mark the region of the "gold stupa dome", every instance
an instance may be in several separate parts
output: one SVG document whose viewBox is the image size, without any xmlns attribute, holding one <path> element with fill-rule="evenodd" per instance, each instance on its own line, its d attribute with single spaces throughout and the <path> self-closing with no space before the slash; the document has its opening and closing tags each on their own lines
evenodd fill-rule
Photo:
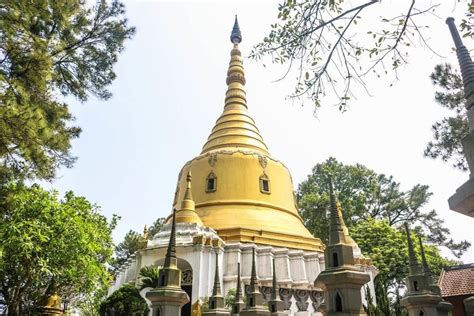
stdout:
<svg viewBox="0 0 474 316">
<path fill-rule="evenodd" d="M 226 241 L 252 242 L 280 247 L 311 250 L 323 250 L 321 239 L 313 237 L 305 227 L 296 207 L 292 181 L 290 173 L 284 165 L 269 154 L 268 149 L 254 121 L 248 113 L 246 95 L 244 89 L 245 77 L 241 54 L 238 45 L 242 39 L 236 18 L 231 37 L 233 45 L 227 76 L 227 88 L 224 110 L 218 119 L 200 155 L 186 163 L 180 173 L 173 206 L 178 210 L 185 196 L 188 172 L 192 172 L 192 192 L 196 211 L 204 225 L 215 229 L 221 238 Z"/>
</svg>

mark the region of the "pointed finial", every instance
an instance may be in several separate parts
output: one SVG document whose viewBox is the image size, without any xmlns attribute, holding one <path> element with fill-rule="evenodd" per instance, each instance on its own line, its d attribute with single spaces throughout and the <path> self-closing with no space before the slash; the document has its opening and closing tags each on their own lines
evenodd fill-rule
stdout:
<svg viewBox="0 0 474 316">
<path fill-rule="evenodd" d="M 410 274 L 413 274 L 418 272 L 416 270 L 419 264 L 416 257 L 411 237 L 410 229 L 409 228 L 408 223 L 405 222 L 405 228 L 407 236 L 408 246 L 409 262 L 409 266 Z"/>
<path fill-rule="evenodd" d="M 191 171 L 188 171 L 186 179 L 187 183 L 187 185 L 186 190 L 184 195 L 183 200 L 193 201 L 192 193 L 191 182 L 192 178 Z"/>
<path fill-rule="evenodd" d="M 235 301 L 236 303 L 240 303 L 242 300 L 242 293 L 241 280 L 240 263 L 239 261 L 237 264 L 237 285 Z"/>
<path fill-rule="evenodd" d="M 195 211 L 195 203 L 193 199 L 192 192 L 191 179 L 192 181 L 191 170 L 187 174 L 186 179 L 187 183 L 185 191 L 183 198 L 181 202 L 180 208 L 177 212 L 177 220 L 176 218 L 177 223 L 181 223 L 196 224 L 200 226 L 204 226 L 203 225 L 202 221 L 199 216 Z"/>
<path fill-rule="evenodd" d="M 338 211 L 336 195 L 335 195 L 332 175 L 330 174 L 328 177 L 329 182 L 330 196 L 330 205 L 331 209 L 330 216 L 330 234 L 329 243 L 332 244 L 336 243 L 341 242 L 343 238 L 342 217 Z"/>
<path fill-rule="evenodd" d="M 422 260 L 422 263 L 423 273 L 427 275 L 431 276 L 431 271 L 429 267 L 427 262 L 425 253 L 423 243 L 421 237 L 422 236 L 418 236 L 420 248 Z"/>
<path fill-rule="evenodd" d="M 215 254 L 216 254 L 215 261 L 215 273 L 214 284 L 213 289 L 212 296 L 220 296 L 222 295 L 221 292 L 219 275 L 218 256 L 218 251 L 216 251 Z"/>
<path fill-rule="evenodd" d="M 456 49 L 457 56 L 461 71 L 464 87 L 464 93 L 466 101 L 466 105 L 465 105 L 468 110 L 474 105 L 474 64 L 469 53 L 469 52 L 463 43 L 458 31 L 456 27 L 454 22 L 454 18 L 448 17 L 446 21 L 450 30 Z"/>
<path fill-rule="evenodd" d="M 165 268 L 168 268 L 172 266 L 176 266 L 176 260 L 177 262 L 176 255 L 176 209 L 173 209 L 172 223 L 169 242 L 166 254 L 164 265 Z"/>
<path fill-rule="evenodd" d="M 252 265 L 250 283 L 250 291 L 251 293 L 257 291 L 258 283 L 256 272 L 256 265 L 255 248 L 252 248 Z"/>
<path fill-rule="evenodd" d="M 240 29 L 238 22 L 237 15 L 235 15 L 235 20 L 230 39 L 233 44 L 237 44 L 241 42 L 242 41 L 242 37 Z"/>
<path fill-rule="evenodd" d="M 146 224 L 144 225 L 143 234 L 143 239 L 148 239 L 148 229 Z"/>
</svg>

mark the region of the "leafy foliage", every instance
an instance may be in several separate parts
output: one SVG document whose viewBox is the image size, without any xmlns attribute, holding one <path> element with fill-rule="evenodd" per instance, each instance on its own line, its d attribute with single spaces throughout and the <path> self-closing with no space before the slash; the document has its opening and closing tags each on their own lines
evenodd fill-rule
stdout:
<svg viewBox="0 0 474 316">
<path fill-rule="evenodd" d="M 103 301 L 100 307 L 100 315 L 105 316 L 109 310 L 114 310 L 114 315 L 121 316 L 147 316 L 149 312 L 148 306 L 146 302 L 137 289 L 132 285 L 124 285 L 116 291 L 111 294 L 107 299 Z"/>
<path fill-rule="evenodd" d="M 139 274 L 141 278 L 140 290 L 148 287 L 151 288 L 157 288 L 159 284 L 159 268 L 155 266 L 151 265 L 152 266 L 146 266 L 141 268 Z"/>
<path fill-rule="evenodd" d="M 37 177 L 45 179 L 53 178 L 57 167 L 61 165 L 70 167 L 75 159 L 71 154 L 71 139 L 78 137 L 81 129 L 71 125 L 74 119 L 66 103 L 62 102 L 60 96 L 72 96 L 85 102 L 91 94 L 104 100 L 112 96 L 106 87 L 116 78 L 113 66 L 124 47 L 123 42 L 134 34 L 134 28 L 129 27 L 124 16 L 124 6 L 116 0 L 110 2 L 99 0 L 93 7 L 80 0 L 64 0 L 60 1 L 46 0 L 32 2 L 25 0 L 4 0 L 0 5 L 0 175 L 2 179 L 14 177 Z"/>
<path fill-rule="evenodd" d="M 202 312 L 206 312 L 209 311 L 209 297 L 207 296 L 203 297 L 200 298 L 200 299 L 202 303 L 201 308 Z"/>
<path fill-rule="evenodd" d="M 367 303 L 367 305 L 363 305 L 364 309 L 368 316 L 375 316 L 376 314 L 376 306 L 375 306 L 373 297 L 370 289 L 368 285 L 364 288 L 365 294 L 365 299 Z"/>
<path fill-rule="evenodd" d="M 329 210 L 329 198 L 328 175 L 332 174 L 336 191 L 343 210 L 344 219 L 349 228 L 361 222 L 370 219 L 386 220 L 389 226 L 397 227 L 406 222 L 412 223 L 420 227 L 419 233 L 426 236 L 427 241 L 436 245 L 448 247 L 458 258 L 470 245 L 467 241 L 455 242 L 450 237 L 450 231 L 444 225 L 444 221 L 439 218 L 435 210 L 425 211 L 424 208 L 432 194 L 428 186 L 419 184 L 406 191 L 401 190 L 400 183 L 396 182 L 393 177 L 382 174 L 378 174 L 362 165 L 344 165 L 333 158 L 329 158 L 328 160 L 315 166 L 312 173 L 299 186 L 297 193 L 297 199 L 305 224 L 315 236 L 319 236 L 324 241 L 328 241 L 329 219 L 327 211 Z"/>
<path fill-rule="evenodd" d="M 130 256 L 140 249 L 144 248 L 146 244 L 146 239 L 145 241 L 144 236 L 137 232 L 132 230 L 129 230 L 122 241 L 118 244 L 115 249 L 115 256 L 114 261 L 112 264 L 113 268 L 116 269 L 123 265 Z M 154 222 L 149 228 L 146 236 L 148 240 L 152 239 L 161 229 L 165 223 L 165 218 L 157 218 Z"/>
<path fill-rule="evenodd" d="M 434 71 L 430 76 L 433 84 L 442 90 L 435 93 L 435 101 L 440 105 L 454 112 L 454 116 L 446 117 L 432 126 L 434 140 L 429 142 L 424 152 L 425 156 L 432 158 L 439 158 L 446 162 L 450 161 L 454 167 L 463 170 L 467 170 L 467 163 L 463 151 L 461 142 L 462 138 L 468 134 L 468 127 L 467 114 L 464 105 L 464 95 L 462 78 L 459 72 L 453 69 L 451 65 L 447 64 L 440 64 L 435 67 Z"/>
<path fill-rule="evenodd" d="M 161 229 L 165 223 L 165 218 L 157 218 L 149 228 L 148 231 L 148 239 L 151 240 Z"/>
<path fill-rule="evenodd" d="M 468 6 L 468 11 L 466 14 L 466 18 L 462 20 L 461 25 L 461 31 L 465 34 L 462 36 L 466 37 L 470 36 L 469 37 L 473 38 L 474 36 L 473 30 L 474 24 L 474 1 L 472 0 Z"/>
<path fill-rule="evenodd" d="M 60 200 L 56 191 L 46 191 L 36 185 L 30 187 L 12 183 L 9 187 L 2 187 L 0 209 L 1 218 L 0 225 L 1 254 L 0 259 L 0 294 L 4 299 L 10 314 L 25 314 L 35 306 L 54 276 L 57 283 L 59 292 L 64 300 L 79 302 L 83 298 L 108 286 L 110 277 L 105 265 L 110 259 L 113 252 L 113 242 L 111 235 L 118 219 L 114 216 L 110 222 L 99 212 L 99 207 L 92 204 L 83 197 L 76 196 L 70 191 Z"/>
<path fill-rule="evenodd" d="M 344 111 L 348 102 L 353 95 L 351 88 L 355 84 L 367 89 L 365 81 L 369 74 L 379 77 L 383 74 L 394 73 L 394 80 L 398 78 L 397 70 L 409 61 L 408 54 L 412 48 L 416 44 L 430 49 L 425 39 L 427 26 L 421 22 L 423 16 L 429 17 L 438 5 L 430 3 L 419 3 L 414 0 L 406 2 L 403 12 L 390 12 L 383 16 L 373 16 L 377 7 L 389 5 L 383 2 L 372 0 L 354 3 L 341 0 L 285 0 L 278 8 L 277 22 L 271 25 L 271 32 L 252 50 L 251 57 L 258 60 L 268 56 L 275 64 L 286 64 L 288 68 L 282 79 L 289 74 L 296 74 L 296 86 L 290 98 L 307 97 L 315 106 L 316 111 L 321 105 L 321 99 L 330 94 L 338 99 L 339 110 Z M 468 7 L 467 18 L 461 24 L 464 32 L 471 35 L 473 4 Z"/>
<path fill-rule="evenodd" d="M 232 307 L 235 303 L 236 295 L 237 293 L 235 288 L 230 288 L 224 298 L 224 302 L 225 306 L 229 309 L 232 309 Z"/>
<path fill-rule="evenodd" d="M 124 264 L 128 258 L 138 250 L 142 248 L 143 236 L 137 232 L 130 230 L 124 237 L 123 241 L 118 244 L 115 249 L 115 256 L 114 267 L 118 267 Z"/>
<path fill-rule="evenodd" d="M 351 228 L 351 235 L 361 249 L 363 253 L 369 256 L 372 260 L 374 265 L 378 268 L 379 272 L 375 280 L 375 292 L 377 305 L 375 315 L 390 315 L 390 310 L 396 310 L 397 299 L 395 295 L 390 295 L 392 299 L 390 299 L 388 293 L 404 286 L 404 280 L 408 274 L 408 260 L 407 237 L 403 232 L 391 226 L 384 220 L 370 219 L 365 221 L 361 221 Z M 441 256 L 438 248 L 434 245 L 424 244 L 425 251 L 428 264 L 434 276 L 438 276 L 444 266 L 456 264 L 454 262 L 446 259 Z M 420 253 L 417 240 L 413 240 L 416 253 Z M 421 257 L 417 258 L 421 261 Z"/>
</svg>

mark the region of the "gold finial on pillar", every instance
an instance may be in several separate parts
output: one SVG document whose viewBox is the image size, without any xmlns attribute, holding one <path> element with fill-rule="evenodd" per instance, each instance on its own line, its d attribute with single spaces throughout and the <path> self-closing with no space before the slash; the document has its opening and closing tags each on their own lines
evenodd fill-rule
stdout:
<svg viewBox="0 0 474 316">
<path fill-rule="evenodd" d="M 192 192 L 192 178 L 191 171 L 188 172 L 186 179 L 187 183 L 186 184 L 186 190 L 183 199 L 181 203 L 181 208 L 177 211 L 176 218 L 176 223 L 193 223 L 198 225 L 203 226 L 202 221 L 198 215 L 195 210 L 195 203 L 193 199 Z"/>
</svg>

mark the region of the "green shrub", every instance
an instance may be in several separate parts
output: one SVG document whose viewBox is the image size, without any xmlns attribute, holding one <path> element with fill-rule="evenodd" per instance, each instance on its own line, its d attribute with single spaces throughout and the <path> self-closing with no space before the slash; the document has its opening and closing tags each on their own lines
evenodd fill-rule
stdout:
<svg viewBox="0 0 474 316">
<path fill-rule="evenodd" d="M 142 298 L 137 288 L 132 285 L 124 285 L 113 293 L 106 299 L 101 303 L 100 308 L 100 316 L 107 316 L 112 309 L 115 316 L 147 316 L 149 312 L 149 309 L 147 304 L 143 297 Z"/>
</svg>

